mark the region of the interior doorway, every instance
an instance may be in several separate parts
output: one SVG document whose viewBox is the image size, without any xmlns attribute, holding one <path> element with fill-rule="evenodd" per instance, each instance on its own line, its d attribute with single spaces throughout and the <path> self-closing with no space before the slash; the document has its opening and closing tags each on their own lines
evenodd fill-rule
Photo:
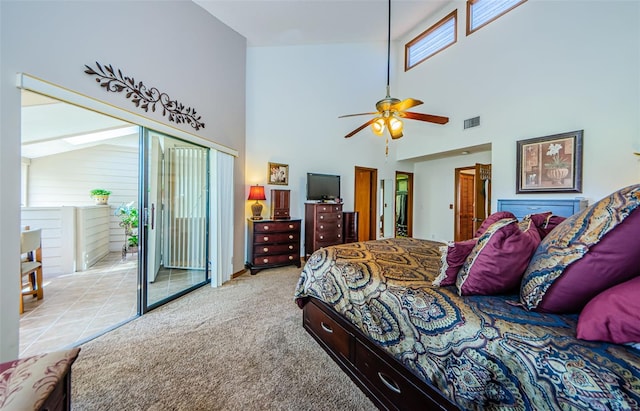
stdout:
<svg viewBox="0 0 640 411">
<path fill-rule="evenodd" d="M 474 234 L 488 215 L 491 213 L 491 164 L 481 164 L 477 163 L 473 166 L 463 167 L 455 169 L 455 191 L 454 206 L 455 210 L 454 223 L 455 228 L 454 237 L 455 241 L 461 241 L 473 238 Z"/>
<path fill-rule="evenodd" d="M 354 208 L 359 214 L 358 241 L 376 240 L 378 228 L 377 219 L 377 169 L 355 166 L 355 178 L 354 191 L 355 193 Z"/>
<path fill-rule="evenodd" d="M 413 173 L 408 172 L 396 171 L 395 176 L 395 237 L 412 237 L 413 215 L 413 181 L 414 177 Z"/>
</svg>

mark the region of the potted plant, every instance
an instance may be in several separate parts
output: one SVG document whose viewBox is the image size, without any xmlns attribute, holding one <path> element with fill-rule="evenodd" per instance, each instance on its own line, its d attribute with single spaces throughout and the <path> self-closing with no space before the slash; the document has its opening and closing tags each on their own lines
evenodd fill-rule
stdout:
<svg viewBox="0 0 640 411">
<path fill-rule="evenodd" d="M 123 252 L 123 256 L 125 252 L 124 250 L 131 252 L 137 252 L 138 240 L 138 235 L 137 231 L 139 219 L 138 218 L 138 208 L 131 202 L 129 203 L 120 205 L 116 210 L 114 214 L 120 218 L 120 227 L 124 228 L 125 232 L 126 241 Z"/>
<path fill-rule="evenodd" d="M 108 200 L 109 196 L 111 193 L 111 191 L 103 189 L 94 189 L 90 191 L 90 195 L 95 201 L 96 205 L 104 205 L 108 204 Z"/>
</svg>

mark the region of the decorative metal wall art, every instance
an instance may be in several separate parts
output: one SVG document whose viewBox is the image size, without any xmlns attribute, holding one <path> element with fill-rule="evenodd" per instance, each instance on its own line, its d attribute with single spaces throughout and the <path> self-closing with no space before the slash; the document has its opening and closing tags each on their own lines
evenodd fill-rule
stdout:
<svg viewBox="0 0 640 411">
<path fill-rule="evenodd" d="M 198 116 L 195 109 L 187 107 L 175 100 L 171 100 L 169 96 L 165 93 L 161 92 L 155 87 L 148 88 L 141 82 L 136 83 L 133 77 L 124 76 L 119 68 L 117 71 L 110 65 L 101 65 L 96 61 L 97 70 L 85 64 L 86 69 L 84 73 L 97 76 L 96 80 L 106 91 L 113 92 L 121 92 L 126 91 L 126 97 L 132 101 L 137 107 L 142 108 L 146 113 L 150 109 L 155 113 L 157 105 L 161 105 L 163 116 L 168 116 L 169 121 L 188 124 L 197 130 L 201 128 L 205 128 L 205 124 L 201 121 L 201 116 Z"/>
</svg>

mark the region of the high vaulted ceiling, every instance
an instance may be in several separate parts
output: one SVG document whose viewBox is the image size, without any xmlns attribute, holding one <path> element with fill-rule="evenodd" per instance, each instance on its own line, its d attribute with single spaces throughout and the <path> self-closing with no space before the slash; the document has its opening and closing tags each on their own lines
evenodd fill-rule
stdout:
<svg viewBox="0 0 640 411">
<path fill-rule="evenodd" d="M 247 39 L 247 46 L 277 46 L 387 41 L 388 5 L 387 0 L 192 0 L 197 4 Z M 391 39 L 395 40 L 404 35 L 451 0 L 391 0 Z"/>
</svg>

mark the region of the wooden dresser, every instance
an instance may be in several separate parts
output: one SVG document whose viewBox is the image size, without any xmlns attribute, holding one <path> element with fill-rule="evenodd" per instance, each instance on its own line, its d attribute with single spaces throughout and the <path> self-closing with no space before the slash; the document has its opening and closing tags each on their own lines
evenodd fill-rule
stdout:
<svg viewBox="0 0 640 411">
<path fill-rule="evenodd" d="M 301 266 L 300 253 L 300 238 L 301 220 L 256 220 L 248 219 L 247 254 L 247 260 L 246 267 L 250 270 L 252 275 L 263 269 L 289 265 Z"/>
<path fill-rule="evenodd" d="M 326 203 L 305 203 L 305 258 L 308 258 L 315 251 L 322 247 L 339 244 L 343 243 L 343 223 L 342 204 Z"/>
<path fill-rule="evenodd" d="M 532 214 L 543 213 L 549 211 L 556 215 L 564 217 L 569 217 L 587 207 L 587 200 L 583 199 L 497 199 L 497 211 L 507 211 L 512 213 L 520 220 L 527 215 Z"/>
</svg>

